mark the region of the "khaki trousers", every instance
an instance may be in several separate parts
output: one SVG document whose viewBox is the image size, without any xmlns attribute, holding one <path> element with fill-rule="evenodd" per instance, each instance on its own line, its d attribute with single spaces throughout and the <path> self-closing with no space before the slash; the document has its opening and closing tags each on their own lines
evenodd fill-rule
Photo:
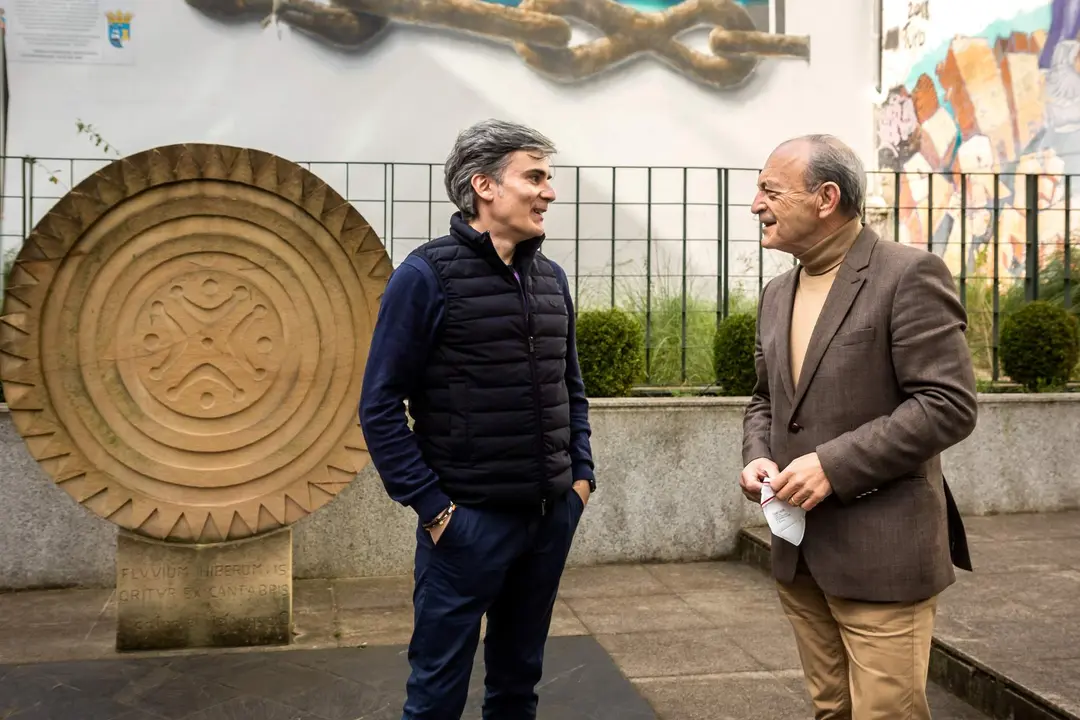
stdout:
<svg viewBox="0 0 1080 720">
<path fill-rule="evenodd" d="M 779 598 L 794 631 L 807 689 L 813 702 L 815 720 L 931 720 L 926 690 L 930 649 L 937 604 L 937 597 L 910 603 L 876 603 L 847 600 L 825 595 L 801 563 L 793 584 L 778 583 Z"/>
</svg>

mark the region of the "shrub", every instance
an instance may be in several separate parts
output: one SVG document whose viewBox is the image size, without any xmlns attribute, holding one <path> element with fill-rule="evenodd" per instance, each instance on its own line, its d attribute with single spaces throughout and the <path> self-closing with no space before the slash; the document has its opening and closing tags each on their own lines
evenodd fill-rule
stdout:
<svg viewBox="0 0 1080 720">
<path fill-rule="evenodd" d="M 747 396 L 752 394 L 756 379 L 754 352 L 756 337 L 756 315 L 752 313 L 731 314 L 720 323 L 715 334 L 714 347 L 714 359 L 717 383 L 723 395 L 736 396 Z"/>
<path fill-rule="evenodd" d="M 578 313 L 576 323 L 576 338 L 580 363 L 587 395 L 591 397 L 612 397 L 629 395 L 630 391 L 643 372 L 644 333 L 631 314 L 617 308 L 600 310 L 589 310 Z"/>
<path fill-rule="evenodd" d="M 1080 325 L 1075 317 L 1060 306 L 1047 301 L 1040 300 L 1027 303 L 1004 320 L 1000 336 L 1000 348 L 1002 367 L 1005 374 L 1031 392 L 1059 389 L 1065 385 L 1080 358 Z"/>
<path fill-rule="evenodd" d="M 1038 299 L 1057 305 L 1064 306 L 1066 279 L 1064 249 L 1059 249 L 1052 252 L 1040 269 L 1038 275 Z M 1000 307 L 1002 313 L 1009 314 L 1021 308 L 1028 302 L 1026 297 L 1027 287 L 1024 281 L 1012 285 L 1002 296 Z M 1073 250 L 1070 254 L 1070 258 L 1071 312 L 1075 314 L 1080 313 L 1080 305 L 1076 304 L 1080 296 L 1080 285 L 1076 282 L 1080 275 L 1080 252 Z"/>
</svg>

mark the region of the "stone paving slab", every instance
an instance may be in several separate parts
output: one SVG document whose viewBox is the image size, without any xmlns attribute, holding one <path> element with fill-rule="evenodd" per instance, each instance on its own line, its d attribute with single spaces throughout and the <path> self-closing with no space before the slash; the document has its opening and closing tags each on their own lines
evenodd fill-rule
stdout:
<svg viewBox="0 0 1080 720">
<path fill-rule="evenodd" d="M 65 665 L 32 665 L 54 681 L 52 699 L 62 711 L 53 715 L 18 714 L 9 720 L 43 717 L 98 717 L 62 714 L 83 687 L 100 687 L 112 694 L 85 706 L 111 720 L 154 720 L 166 709 L 169 720 L 260 720 L 295 720 L 335 716 L 336 708 L 368 707 L 370 698 L 344 682 L 336 695 L 316 692 L 295 701 L 308 688 L 325 686 L 311 671 L 339 652 L 336 674 L 351 680 L 369 678 L 365 657 L 393 658 L 397 673 L 379 682 L 384 704 L 352 717 L 391 718 L 401 702 L 405 670 L 400 652 L 411 631 L 411 584 L 407 577 L 297 582 L 294 602 L 296 637 L 290 648 L 228 650 L 213 654 L 177 651 L 118 655 L 114 649 L 115 606 L 111 591 L 70 590 L 0 594 L 0 665 L 67 660 Z M 552 653 L 545 681 L 559 684 L 563 668 L 583 666 L 598 677 L 613 667 L 662 720 L 730 720 L 808 718 L 813 715 L 803 687 L 793 635 L 781 611 L 770 579 L 762 570 L 738 561 L 683 564 L 610 566 L 569 569 L 564 578 L 552 628 Z M 936 720 L 977 720 L 986 717 L 936 686 L 930 688 Z M 605 697 L 590 682 L 573 683 L 571 677 L 561 681 L 572 693 L 544 695 L 553 711 L 563 697 L 574 699 L 565 706 L 588 707 L 589 697 Z M 151 684 L 158 699 L 124 708 L 129 715 L 107 716 L 123 698 L 140 697 Z M 544 717 L 634 718 L 594 706 L 592 715 L 557 714 Z M 97 683 L 76 678 L 80 667 L 97 667 Z M 157 674 L 136 670 L 143 658 L 157 663 Z M 40 680 L 20 687 L 20 692 L 41 692 Z M 483 666 L 478 662 L 473 678 L 479 678 Z M 71 662 L 96 657 L 96 663 Z"/>
<path fill-rule="evenodd" d="M 401 718 L 402 690 L 408 671 L 404 646 L 391 645 L 374 647 L 155 657 L 0 666 L 0 718 L 15 720 L 35 718 L 93 720 L 387 720 Z M 542 720 L 582 720 L 605 717 L 633 720 L 656 720 L 656 715 L 594 639 L 585 636 L 552 638 L 547 649 L 547 674 L 539 689 Z M 478 719 L 482 702 L 482 663 L 475 664 L 471 691 L 464 716 Z"/>
<path fill-rule="evenodd" d="M 1075 621 L 1080 593 L 1080 511 L 971 517 L 964 519 L 975 572 L 957 571 L 957 582 L 943 593 L 935 629 L 935 661 L 932 670 L 959 695 L 972 694 L 973 700 L 996 717 L 1020 716 L 1080 720 L 1080 631 Z M 770 537 L 767 527 L 749 529 L 743 532 L 767 548 Z M 746 548 L 747 555 L 757 554 L 753 548 Z M 768 556 L 756 555 L 763 564 Z"/>
</svg>

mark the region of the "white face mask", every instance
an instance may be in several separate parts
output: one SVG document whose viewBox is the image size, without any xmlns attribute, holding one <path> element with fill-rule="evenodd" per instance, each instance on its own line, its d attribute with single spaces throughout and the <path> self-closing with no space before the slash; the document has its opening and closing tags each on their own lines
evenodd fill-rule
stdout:
<svg viewBox="0 0 1080 720">
<path fill-rule="evenodd" d="M 770 484 L 771 478 L 766 477 L 762 482 L 761 503 L 762 509 L 771 531 L 776 536 L 796 546 L 800 544 L 803 538 L 805 529 L 805 511 L 800 507 L 793 506 L 783 501 L 776 499 Z"/>
</svg>

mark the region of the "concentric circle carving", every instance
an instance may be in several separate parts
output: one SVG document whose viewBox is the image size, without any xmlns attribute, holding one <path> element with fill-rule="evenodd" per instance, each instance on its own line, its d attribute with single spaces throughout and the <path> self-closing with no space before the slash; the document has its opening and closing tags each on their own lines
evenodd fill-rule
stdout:
<svg viewBox="0 0 1080 720">
<path fill-rule="evenodd" d="M 259 151 L 213 145 L 178 145 L 155 149 L 111 163 L 69 192 L 32 231 L 15 262 L 0 319 L 0 371 L 12 418 L 34 457 L 62 488 L 97 515 L 146 536 L 191 544 L 248 537 L 293 523 L 333 499 L 369 461 L 356 413 L 369 342 L 391 265 L 381 242 L 359 212 L 325 183 L 299 165 Z"/>
</svg>

